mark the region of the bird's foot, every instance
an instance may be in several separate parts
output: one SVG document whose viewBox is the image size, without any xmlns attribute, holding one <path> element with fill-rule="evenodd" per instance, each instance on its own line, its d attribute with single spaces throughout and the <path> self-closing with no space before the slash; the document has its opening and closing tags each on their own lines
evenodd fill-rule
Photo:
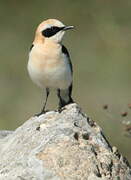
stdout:
<svg viewBox="0 0 131 180">
<path fill-rule="evenodd" d="M 63 107 L 59 107 L 57 111 L 60 113 L 67 108 L 64 106 Z"/>
<path fill-rule="evenodd" d="M 74 103 L 73 99 L 72 101 L 71 101 L 67 104 L 65 104 L 61 106 L 59 106 L 57 111 L 60 113 L 64 110 L 66 110 L 66 105 L 68 105 Z"/>
<path fill-rule="evenodd" d="M 43 110 L 45 111 L 41 111 L 41 112 L 34 115 L 35 116 L 39 117 L 41 115 L 47 113 L 45 112 L 49 112 L 49 110 Z"/>
</svg>

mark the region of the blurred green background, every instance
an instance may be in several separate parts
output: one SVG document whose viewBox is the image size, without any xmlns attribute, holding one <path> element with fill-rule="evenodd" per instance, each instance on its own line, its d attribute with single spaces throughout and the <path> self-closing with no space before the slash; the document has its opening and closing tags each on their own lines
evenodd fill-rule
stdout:
<svg viewBox="0 0 131 180">
<path fill-rule="evenodd" d="M 57 18 L 67 25 L 74 25 L 76 29 L 67 33 L 63 43 L 67 46 L 70 52 L 74 68 L 74 82 L 73 97 L 88 115 L 90 116 L 103 128 L 104 132 L 111 144 L 117 146 L 119 150 L 131 162 L 131 138 L 126 137 L 122 123 L 123 120 L 128 121 L 131 117 L 131 109 L 128 108 L 128 103 L 131 103 L 131 0 L 109 0 L 52 0 L 36 0 L 38 1 L 24 0 L 20 1 L 16 0 L 8 1 L 1 0 L 0 5 L 0 83 L 0 129 L 6 129 L 13 130 L 23 123 L 34 114 L 40 111 L 44 97 L 43 91 L 38 88 L 33 84 L 28 76 L 27 70 L 28 52 L 34 36 L 34 32 L 38 24 L 42 21 L 49 18 Z M 57 99 L 54 92 L 50 97 L 48 103 L 48 108 L 53 109 L 57 107 Z M 128 110 L 128 117 L 121 117 L 121 113 Z M 102 108 L 104 104 L 108 104 L 109 108 L 105 110 Z"/>
</svg>

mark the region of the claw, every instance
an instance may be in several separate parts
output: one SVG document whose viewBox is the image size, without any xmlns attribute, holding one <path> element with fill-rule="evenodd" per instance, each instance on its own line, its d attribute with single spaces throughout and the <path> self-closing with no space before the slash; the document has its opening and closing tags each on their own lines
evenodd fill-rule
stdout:
<svg viewBox="0 0 131 180">
<path fill-rule="evenodd" d="M 39 117 L 41 115 L 47 113 L 45 112 L 49 112 L 49 110 L 44 110 L 46 111 L 43 111 L 34 115 L 35 116 Z"/>
<path fill-rule="evenodd" d="M 58 111 L 60 114 L 63 110 L 67 110 L 66 109 L 65 105 L 64 107 L 60 107 L 59 106 Z"/>
</svg>

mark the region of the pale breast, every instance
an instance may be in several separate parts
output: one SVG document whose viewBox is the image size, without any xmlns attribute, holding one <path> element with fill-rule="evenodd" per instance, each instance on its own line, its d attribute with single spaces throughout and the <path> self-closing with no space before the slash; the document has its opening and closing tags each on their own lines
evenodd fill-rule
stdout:
<svg viewBox="0 0 131 180">
<path fill-rule="evenodd" d="M 34 46 L 29 56 L 28 69 L 31 79 L 38 85 L 43 88 L 44 87 L 48 87 L 64 89 L 68 88 L 72 81 L 72 77 L 70 68 L 68 62 L 67 57 L 61 53 L 61 49 L 60 47 L 54 48 L 46 48 L 42 49 Z"/>
</svg>

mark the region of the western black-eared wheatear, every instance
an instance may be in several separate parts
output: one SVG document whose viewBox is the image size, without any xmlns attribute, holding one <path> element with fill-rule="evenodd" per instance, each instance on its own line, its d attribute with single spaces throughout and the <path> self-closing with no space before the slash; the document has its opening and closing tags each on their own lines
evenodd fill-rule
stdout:
<svg viewBox="0 0 131 180">
<path fill-rule="evenodd" d="M 47 20 L 42 22 L 38 27 L 36 31 L 34 40 L 30 50 L 29 56 L 28 67 L 28 71 L 31 78 L 33 82 L 37 84 L 39 87 L 47 89 L 46 90 L 46 99 L 43 107 L 41 113 L 37 114 L 39 115 L 44 113 L 47 101 L 50 91 L 50 89 L 56 89 L 59 100 L 59 109 L 70 103 L 73 103 L 73 100 L 71 96 L 72 92 L 72 78 L 73 72 L 72 65 L 69 54 L 66 48 L 61 42 L 64 35 L 66 31 L 73 28 L 73 26 L 66 26 L 61 22 L 59 20 L 53 19 L 49 19 Z"/>
</svg>

